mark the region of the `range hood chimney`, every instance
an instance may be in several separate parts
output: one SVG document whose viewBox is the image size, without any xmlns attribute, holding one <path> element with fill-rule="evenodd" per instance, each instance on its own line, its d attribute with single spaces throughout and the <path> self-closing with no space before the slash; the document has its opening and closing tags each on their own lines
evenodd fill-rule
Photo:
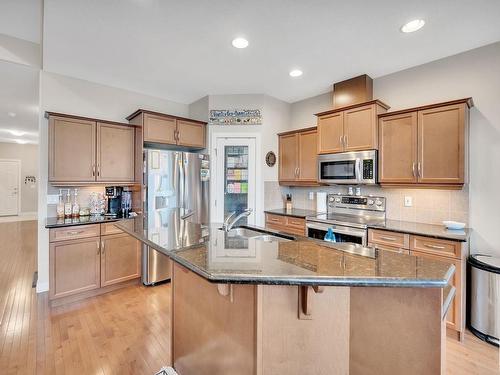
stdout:
<svg viewBox="0 0 500 375">
<path fill-rule="evenodd" d="M 333 88 L 333 108 L 335 109 L 351 105 L 359 104 L 373 100 L 373 85 L 372 78 L 365 74 L 340 82 L 334 83 Z"/>
</svg>

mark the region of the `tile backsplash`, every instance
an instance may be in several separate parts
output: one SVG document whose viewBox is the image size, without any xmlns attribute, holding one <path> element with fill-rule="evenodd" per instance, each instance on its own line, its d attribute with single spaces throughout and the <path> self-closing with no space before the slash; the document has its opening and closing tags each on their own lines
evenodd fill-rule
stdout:
<svg viewBox="0 0 500 375">
<path fill-rule="evenodd" d="M 419 223 L 442 224 L 442 220 L 454 220 L 469 223 L 469 198 L 468 185 L 461 190 L 419 189 L 403 189 L 383 188 L 376 186 L 366 186 L 361 188 L 362 195 L 369 195 L 386 197 L 386 214 L 388 219 L 421 222 Z M 266 181 L 264 186 L 265 204 L 266 209 L 279 208 L 283 207 L 284 198 L 287 193 L 291 193 L 293 206 L 297 208 L 316 210 L 316 193 L 313 200 L 309 200 L 309 192 L 325 191 L 329 193 L 347 193 L 347 187 L 336 186 L 314 187 L 307 188 L 301 187 L 280 187 L 277 181 Z M 412 207 L 405 207 L 404 203 L 405 197 L 412 197 Z"/>
</svg>

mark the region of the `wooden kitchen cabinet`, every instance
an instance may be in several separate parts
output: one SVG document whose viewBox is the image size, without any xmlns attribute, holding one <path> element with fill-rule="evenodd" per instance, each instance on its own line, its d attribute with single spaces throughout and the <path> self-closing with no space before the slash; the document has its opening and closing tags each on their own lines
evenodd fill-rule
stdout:
<svg viewBox="0 0 500 375">
<path fill-rule="evenodd" d="M 318 117 L 317 123 L 318 131 L 318 154 L 326 154 L 351 151 L 360 151 L 378 149 L 378 115 L 384 113 L 389 107 L 384 103 L 377 100 L 349 106 L 328 111 L 316 114 Z"/>
<path fill-rule="evenodd" d="M 99 288 L 100 286 L 100 246 L 99 237 L 89 238 L 57 242 L 50 243 L 49 252 L 50 280 L 49 295 L 50 299 L 59 298 Z"/>
<path fill-rule="evenodd" d="M 417 182 L 417 169 L 416 161 L 418 156 L 417 151 L 417 139 L 418 135 L 417 124 L 417 112 L 409 112 L 407 113 L 380 118 L 379 131 L 380 140 L 379 143 L 380 148 L 379 155 L 379 183 L 408 183 L 412 184 Z"/>
<path fill-rule="evenodd" d="M 49 119 L 49 159 L 48 163 L 49 169 L 49 180 L 54 186 L 69 185 L 85 185 L 99 183 L 113 183 L 117 184 L 134 183 L 135 175 L 135 128 L 129 125 L 70 115 L 47 112 L 46 115 Z"/>
<path fill-rule="evenodd" d="M 293 185 L 310 186 L 317 185 L 317 129 L 314 127 L 279 134 L 279 154 L 278 158 L 279 166 L 279 182 L 283 185 Z"/>
<path fill-rule="evenodd" d="M 129 122 L 142 127 L 143 131 L 144 142 L 149 143 L 156 143 L 180 146 L 192 149 L 202 149 L 206 147 L 206 122 L 174 116 L 166 114 L 139 109 L 126 118 Z"/>
<path fill-rule="evenodd" d="M 101 270 L 100 285 L 102 287 L 122 282 L 128 280 L 138 278 L 141 273 L 141 247 L 139 241 L 127 234 L 116 234 L 101 237 Z"/>
<path fill-rule="evenodd" d="M 399 186 L 412 185 L 435 187 L 459 188 L 465 183 L 467 167 L 466 163 L 467 155 L 469 108 L 473 105 L 471 97 L 450 102 L 442 103 L 379 115 L 379 135 L 380 139 L 379 160 L 379 182 L 383 185 L 390 185 Z"/>
<path fill-rule="evenodd" d="M 266 221 L 265 226 L 270 229 L 294 235 L 306 236 L 306 226 L 305 219 L 296 217 L 281 215 L 266 213 L 265 217 Z"/>
<path fill-rule="evenodd" d="M 127 127 L 103 123 L 97 123 L 97 181 L 106 182 L 134 182 L 134 155 L 135 129 L 132 127 Z"/>
<path fill-rule="evenodd" d="M 48 163 L 49 167 L 49 181 L 53 182 L 73 182 L 78 183 L 82 182 L 95 181 L 96 177 L 96 122 L 87 120 L 65 117 L 51 116 L 49 119 L 49 137 L 48 141 L 49 157 Z"/>
</svg>

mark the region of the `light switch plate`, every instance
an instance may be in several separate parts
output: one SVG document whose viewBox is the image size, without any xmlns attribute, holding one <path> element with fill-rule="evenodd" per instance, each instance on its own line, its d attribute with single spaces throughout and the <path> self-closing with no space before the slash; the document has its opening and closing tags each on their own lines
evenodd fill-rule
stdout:
<svg viewBox="0 0 500 375">
<path fill-rule="evenodd" d="M 412 207 L 412 197 L 410 196 L 405 196 L 404 199 L 404 206 L 407 207 Z"/>
<path fill-rule="evenodd" d="M 58 204 L 59 200 L 59 196 L 56 194 L 52 194 L 54 195 L 47 195 L 47 204 Z"/>
</svg>

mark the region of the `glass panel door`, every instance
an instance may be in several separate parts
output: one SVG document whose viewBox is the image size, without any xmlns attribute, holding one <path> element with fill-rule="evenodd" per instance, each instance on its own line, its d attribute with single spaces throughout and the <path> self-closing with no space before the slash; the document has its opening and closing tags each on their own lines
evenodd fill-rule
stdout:
<svg viewBox="0 0 500 375">
<path fill-rule="evenodd" d="M 249 208 L 255 209 L 255 139 L 251 138 L 218 138 L 217 143 L 217 179 L 216 204 L 218 215 L 218 221 L 224 221 L 224 219 L 234 212 L 238 214 Z M 235 225 L 254 224 L 255 212 L 248 217 L 243 217 Z"/>
</svg>

